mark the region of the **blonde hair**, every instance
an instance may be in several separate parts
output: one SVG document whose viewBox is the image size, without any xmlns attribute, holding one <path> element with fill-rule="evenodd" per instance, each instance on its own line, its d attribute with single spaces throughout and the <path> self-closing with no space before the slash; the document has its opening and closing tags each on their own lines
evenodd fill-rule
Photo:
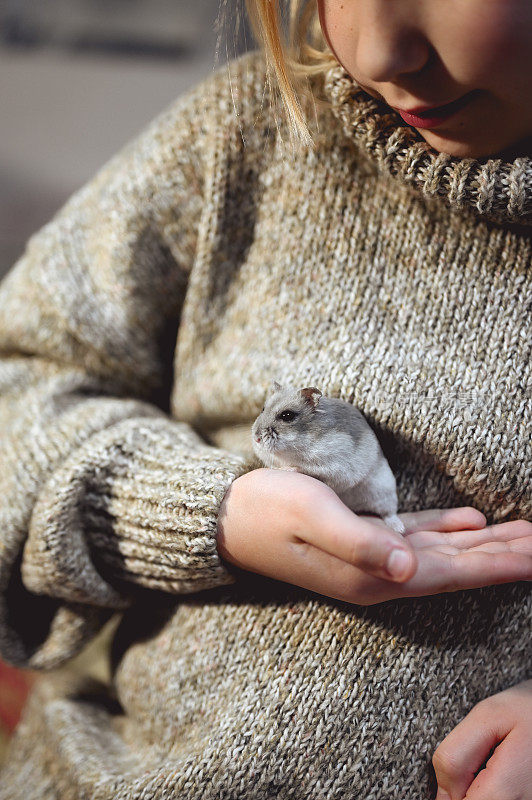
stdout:
<svg viewBox="0 0 532 800">
<path fill-rule="evenodd" d="M 308 145 L 313 143 L 302 101 L 311 99 L 315 103 L 308 78 L 322 74 L 333 64 L 337 62 L 324 37 L 319 20 L 317 0 L 244 0 L 254 36 L 263 49 L 269 71 L 273 69 L 286 113 L 291 138 L 298 138 Z"/>
</svg>

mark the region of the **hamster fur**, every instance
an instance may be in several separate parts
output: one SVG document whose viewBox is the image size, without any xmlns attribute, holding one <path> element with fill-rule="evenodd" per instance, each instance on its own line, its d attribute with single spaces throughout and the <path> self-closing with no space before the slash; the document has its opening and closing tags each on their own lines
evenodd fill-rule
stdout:
<svg viewBox="0 0 532 800">
<path fill-rule="evenodd" d="M 310 475 L 328 485 L 353 512 L 371 512 L 379 515 L 388 526 L 399 533 L 404 534 L 404 525 L 397 515 L 398 503 L 395 478 L 385 457 L 375 433 L 362 414 L 355 406 L 339 399 L 323 396 L 320 390 L 314 387 L 298 389 L 273 381 L 267 396 L 264 408 L 252 425 L 252 446 L 257 457 L 268 468 L 291 470 Z"/>
</svg>

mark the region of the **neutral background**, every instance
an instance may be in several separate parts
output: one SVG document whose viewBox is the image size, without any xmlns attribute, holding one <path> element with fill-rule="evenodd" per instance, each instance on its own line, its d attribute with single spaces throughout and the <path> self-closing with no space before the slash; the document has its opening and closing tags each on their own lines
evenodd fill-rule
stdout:
<svg viewBox="0 0 532 800">
<path fill-rule="evenodd" d="M 254 46 L 249 30 L 236 27 L 237 11 L 243 0 L 49 0 L 0 0 L 0 278 L 23 252 L 26 239 L 48 221 L 70 195 L 94 174 L 98 168 L 177 96 L 231 58 Z M 228 24 L 220 28 L 219 3 L 228 3 Z"/>
</svg>

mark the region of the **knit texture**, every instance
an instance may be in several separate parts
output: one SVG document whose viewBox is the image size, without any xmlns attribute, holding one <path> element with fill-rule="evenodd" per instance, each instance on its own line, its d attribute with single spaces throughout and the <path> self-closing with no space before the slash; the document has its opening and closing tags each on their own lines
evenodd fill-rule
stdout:
<svg viewBox="0 0 532 800">
<path fill-rule="evenodd" d="M 431 759 L 437 745 L 479 700 L 531 676 L 531 585 L 524 582 L 358 607 L 238 569 L 222 561 L 216 549 L 216 520 L 222 497 L 233 479 L 256 466 L 249 435 L 272 378 L 298 386 L 311 385 L 358 406 L 377 430 L 396 476 L 400 511 L 473 504 L 492 522 L 532 517 L 531 159 L 457 159 L 435 153 L 402 119 L 367 96 L 338 65 L 315 88 L 330 100 L 317 117 L 316 147 L 287 148 L 288 132 L 266 81 L 262 55 L 252 52 L 225 67 L 173 103 L 127 145 L 36 234 L 0 286 L 0 653 L 12 664 L 42 669 L 0 775 L 0 800 L 428 800 L 436 794 Z M 117 610 L 123 615 L 113 643 L 111 686 L 70 676 L 64 666 Z"/>
</svg>

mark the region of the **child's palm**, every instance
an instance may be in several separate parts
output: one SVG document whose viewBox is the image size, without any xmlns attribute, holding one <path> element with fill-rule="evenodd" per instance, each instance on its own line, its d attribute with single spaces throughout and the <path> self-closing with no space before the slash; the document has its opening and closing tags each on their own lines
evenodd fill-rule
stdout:
<svg viewBox="0 0 532 800">
<path fill-rule="evenodd" d="M 403 583 L 394 583 L 374 577 L 362 572 L 357 577 L 356 593 L 359 598 L 356 602 L 375 603 L 394 598 L 429 595 L 522 580 L 532 580 L 532 523 L 522 520 L 503 523 L 478 529 L 465 529 L 462 520 L 470 510 L 463 508 L 456 508 L 399 515 L 406 527 L 406 539 L 415 551 L 418 561 L 418 567 L 413 577 Z M 381 526 L 381 521 L 366 517 Z"/>
</svg>

